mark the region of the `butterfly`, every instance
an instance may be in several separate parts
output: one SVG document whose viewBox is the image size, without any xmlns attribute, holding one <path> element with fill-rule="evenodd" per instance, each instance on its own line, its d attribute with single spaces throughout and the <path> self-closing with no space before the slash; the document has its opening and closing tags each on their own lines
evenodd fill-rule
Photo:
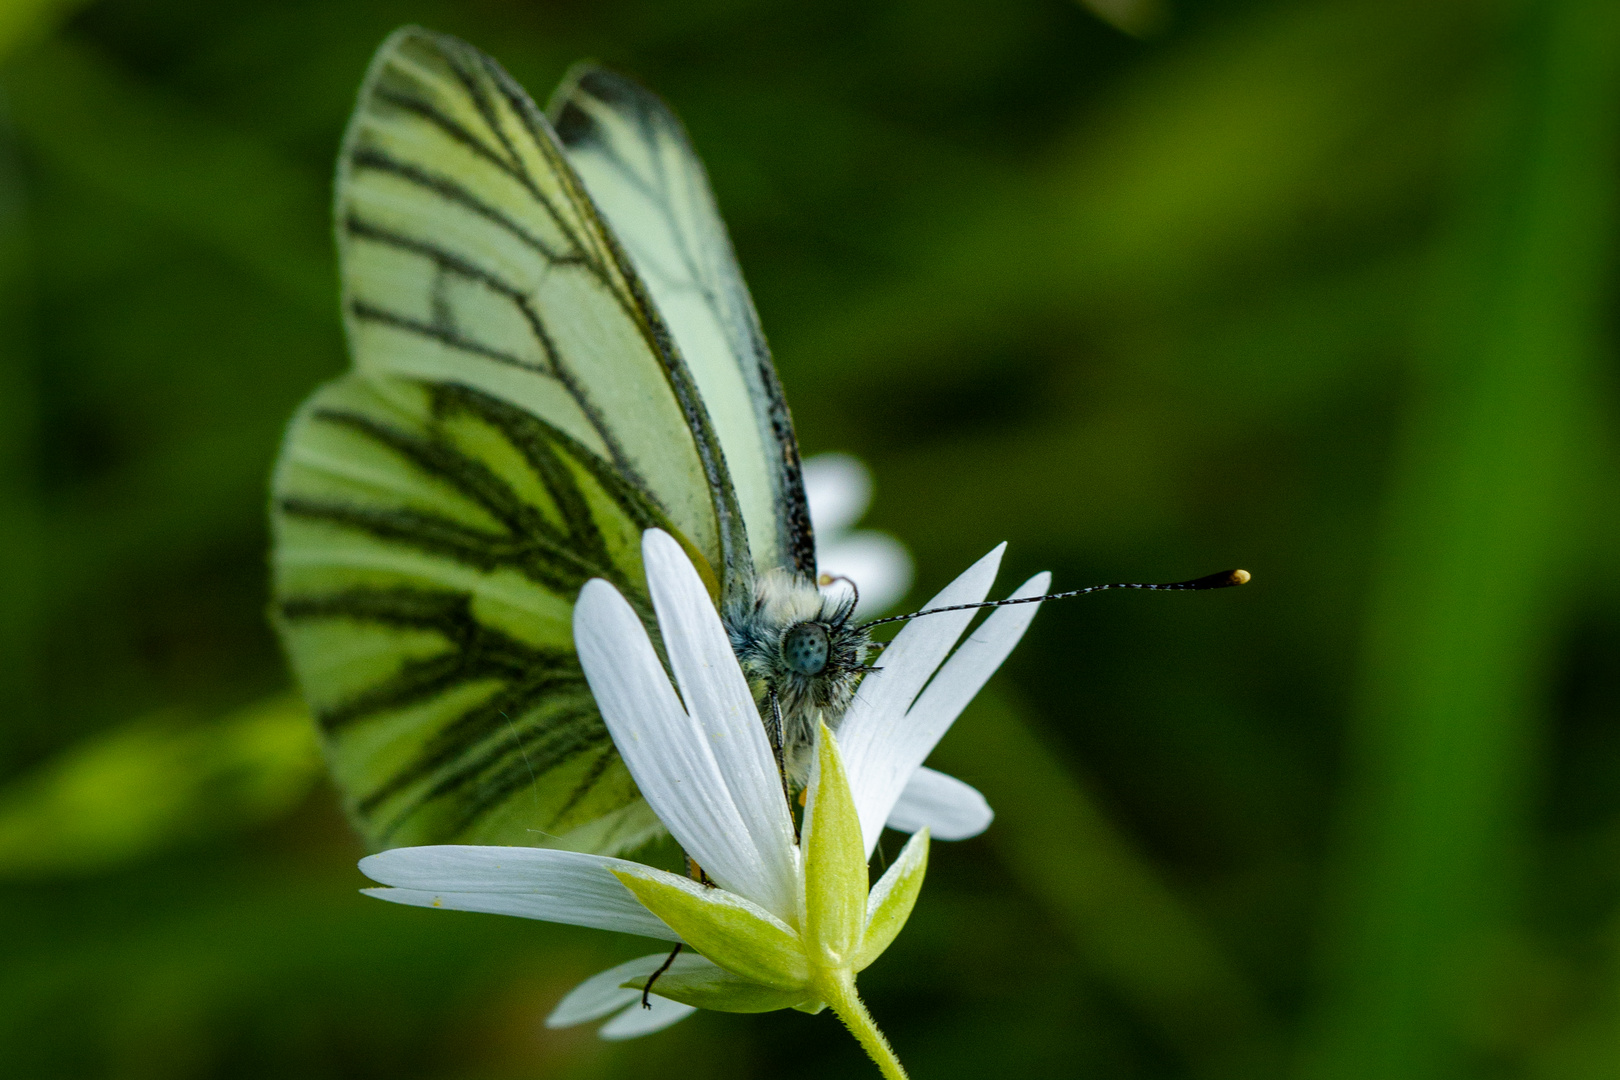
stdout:
<svg viewBox="0 0 1620 1080">
<path fill-rule="evenodd" d="M 643 531 L 659 527 L 681 542 L 721 612 L 785 771 L 801 773 L 816 716 L 840 714 L 864 671 L 871 638 L 853 619 L 854 599 L 817 588 L 815 546 L 790 412 L 703 168 L 675 115 L 633 82 L 592 66 L 574 69 L 543 113 L 493 59 L 451 37 L 407 27 L 389 36 L 372 61 L 340 152 L 335 207 L 343 313 L 354 366 L 305 402 L 292 420 L 272 479 L 274 621 L 317 723 L 348 813 L 373 848 L 438 843 L 553 845 L 604 853 L 626 852 L 661 835 L 598 715 L 571 639 L 572 603 L 589 578 L 612 582 L 658 640 L 639 553 Z"/>
</svg>

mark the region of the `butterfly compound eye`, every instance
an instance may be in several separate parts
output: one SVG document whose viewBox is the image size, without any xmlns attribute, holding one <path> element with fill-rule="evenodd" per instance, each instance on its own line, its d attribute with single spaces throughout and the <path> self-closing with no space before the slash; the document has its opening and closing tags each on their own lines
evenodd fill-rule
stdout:
<svg viewBox="0 0 1620 1080">
<path fill-rule="evenodd" d="M 784 660 L 791 670 L 801 675 L 812 676 L 820 674 L 826 667 L 829 650 L 829 638 L 827 629 L 818 623 L 807 622 L 799 624 L 788 631 L 783 641 Z"/>
</svg>

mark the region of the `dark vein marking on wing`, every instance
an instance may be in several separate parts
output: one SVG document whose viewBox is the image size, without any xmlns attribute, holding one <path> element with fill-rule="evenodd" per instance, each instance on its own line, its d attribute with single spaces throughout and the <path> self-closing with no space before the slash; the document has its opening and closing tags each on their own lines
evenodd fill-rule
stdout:
<svg viewBox="0 0 1620 1080">
<path fill-rule="evenodd" d="M 520 183 L 525 183 L 527 179 L 513 159 L 502 157 L 459 122 L 446 115 L 428 102 L 395 89 L 379 86 L 372 91 L 376 100 L 427 121 L 437 127 L 448 137 Z"/>
<path fill-rule="evenodd" d="M 496 292 L 517 309 L 550 366 L 544 369 L 468 339 L 451 326 L 429 325 L 357 300 L 350 302 L 356 317 L 382 322 L 438 340 L 447 345 L 556 379 L 564 387 L 621 471 L 640 482 L 640 476 L 601 412 L 565 359 L 529 295 L 499 275 L 434 243 L 376 225 L 351 212 L 344 221 L 344 228 L 351 238 L 379 243 L 431 259 L 439 271 L 450 271 Z M 584 263 L 583 256 L 553 258 L 553 264 Z"/>
<path fill-rule="evenodd" d="M 465 337 L 456 329 L 435 323 L 426 323 L 382 308 L 359 299 L 352 299 L 348 309 L 356 319 L 386 325 L 434 340 L 450 348 L 542 375 L 551 376 L 550 372 L 518 357 Z"/>
<path fill-rule="evenodd" d="M 374 242 L 422 256 L 433 261 L 438 271 L 456 274 L 465 279 L 483 285 L 509 301 L 519 310 L 548 361 L 548 367 L 543 369 L 527 363 L 518 364 L 556 379 L 559 367 L 558 350 L 543 322 L 535 311 L 527 295 L 517 286 L 498 275 L 435 243 L 406 235 L 370 222 L 351 211 L 343 225 L 351 238 Z"/>
<path fill-rule="evenodd" d="M 719 442 L 692 376 L 611 227 L 599 219 L 589 194 L 582 188 L 544 116 L 524 91 L 496 62 L 456 39 L 423 34 L 405 47 L 414 63 L 455 83 L 502 147 L 508 150 L 527 190 L 560 227 L 583 259 L 582 265 L 605 286 L 610 297 L 638 329 L 661 364 L 694 443 L 709 491 L 718 532 L 725 592 L 740 598 L 751 590 L 752 567 L 743 519 Z M 547 180 L 558 186 L 558 193 L 581 217 L 581 229 L 569 230 L 559 207 L 551 202 L 524 165 L 514 141 L 508 136 L 509 125 L 523 134 L 523 151 L 535 154 L 547 165 Z M 385 65 L 383 73 L 431 98 L 449 91 L 425 83 L 417 71 L 404 64 Z M 436 125 L 443 112 L 417 97 L 421 107 L 415 114 L 423 122 Z M 601 425 L 601 414 L 577 393 L 576 399 L 595 425 Z M 626 458 L 614 452 L 615 462 L 645 488 Z M 501 159 L 499 150 L 485 142 L 486 159 Z M 460 125 L 455 126 L 470 139 L 477 137 Z M 356 147 L 355 154 L 375 151 Z"/>
<path fill-rule="evenodd" d="M 649 493 L 635 487 L 588 449 L 548 423 L 472 388 L 454 385 L 434 386 L 434 412 L 442 419 L 463 411 L 488 423 L 516 450 L 565 516 L 567 531 L 552 523 L 484 462 L 458 449 L 441 432 L 417 433 L 397 428 L 360 413 L 336 409 L 317 409 L 311 419 L 355 432 L 384 447 L 421 474 L 445 484 L 478 505 L 504 529 L 493 533 L 441 514 L 409 506 L 372 505 L 292 495 L 282 498 L 279 508 L 291 517 L 328 522 L 451 560 L 485 573 L 508 566 L 549 590 L 569 597 L 591 577 L 604 577 L 622 590 L 641 591 L 609 556 L 585 496 L 561 459 L 573 458 L 601 488 L 639 532 L 649 528 L 675 529 Z"/>
<path fill-rule="evenodd" d="M 477 620 L 467 594 L 405 587 L 360 588 L 316 596 L 292 596 L 280 604 L 281 616 L 290 622 L 342 619 L 401 630 L 427 630 L 442 636 L 450 651 L 431 657 L 406 661 L 393 676 L 319 712 L 316 719 L 330 736 L 363 719 L 428 702 L 468 683 L 489 682 L 499 687 L 483 700 L 465 709 L 431 737 L 410 761 L 374 789 L 357 798 L 357 811 L 368 818 L 402 795 L 407 795 L 380 832 L 385 838 L 425 805 L 459 795 L 463 810 L 452 831 L 461 832 L 524 785 L 514 781 L 513 759 L 524 760 L 524 775 L 542 775 L 611 740 L 595 709 L 576 656 L 570 651 L 529 646 Z M 547 826 L 563 819 L 602 777 L 595 761 Z M 522 732 L 524 728 L 533 738 L 521 744 Z"/>
<path fill-rule="evenodd" d="M 582 264 L 596 272 L 595 264 L 576 246 L 572 252 L 556 251 L 513 219 L 449 177 L 429 171 L 416 164 L 402 161 L 379 149 L 362 146 L 356 148 L 350 155 L 350 165 L 357 170 L 370 170 L 395 176 L 435 194 L 493 223 L 554 265 Z M 537 201 L 549 207 L 545 199 L 537 197 Z"/>
<path fill-rule="evenodd" d="M 410 84 L 416 94 L 406 94 L 397 89 L 381 86 L 375 87 L 373 93 L 380 101 L 410 113 L 440 129 L 447 137 L 466 147 L 518 183 L 545 212 L 574 248 L 584 250 L 584 245 L 566 217 L 543 192 L 527 169 L 494 113 L 489 99 L 476 79 L 452 58 L 451 52 L 477 52 L 449 39 L 434 40 L 440 50 L 427 56 L 429 61 L 442 60 L 455 80 L 469 96 L 491 134 L 499 141 L 506 152 L 504 156 L 434 104 L 417 95 L 433 96 L 435 88 L 422 82 L 412 73 L 396 63 L 385 69 L 385 75 Z"/>
<path fill-rule="evenodd" d="M 752 573 L 746 527 L 720 444 L 693 377 L 618 238 L 607 221 L 602 221 L 599 235 L 611 255 L 611 261 L 621 268 L 623 289 L 612 290 L 628 314 L 654 345 L 695 445 L 712 499 L 723 563 L 724 592 L 740 601 L 752 590 Z M 557 179 L 568 186 L 582 206 L 594 207 L 589 195 L 583 190 L 552 135 L 547 121 L 525 92 L 491 60 L 484 60 L 513 113 L 526 125 L 533 143 L 553 166 Z"/>
<path fill-rule="evenodd" d="M 474 388 L 458 384 L 428 384 L 430 420 L 424 432 L 410 431 L 349 409 L 317 409 L 309 419 L 341 428 L 385 448 L 410 470 L 451 488 L 481 509 L 503 530 L 498 533 L 417 508 L 285 496 L 278 508 L 289 517 L 318 521 L 457 562 L 484 572 L 510 566 L 551 593 L 571 601 L 586 579 L 599 576 L 615 584 L 650 628 L 656 624 L 643 585 L 614 560 L 576 469 L 593 483 L 638 535 L 647 528 L 676 529 L 655 501 L 589 448 L 533 414 Z M 386 807 L 391 811 L 379 834 L 387 836 L 426 806 L 448 800 L 460 809 L 456 832 L 470 827 L 522 787 L 530 769 L 540 775 L 598 747 L 612 748 L 572 650 L 547 650 L 524 644 L 478 621 L 465 592 L 402 587 L 356 589 L 286 598 L 279 609 L 289 623 L 334 618 L 389 628 L 433 630 L 446 641 L 449 652 L 403 662 L 396 672 L 321 711 L 318 720 L 330 737 L 339 738 L 353 725 L 431 701 L 458 687 L 488 679 L 496 688 L 487 699 L 450 719 L 409 762 L 357 802 L 357 812 L 369 817 Z M 487 426 L 513 449 L 546 491 L 563 524 L 551 521 L 488 465 L 455 446 L 444 425 L 464 416 Z M 614 758 L 591 765 L 545 828 L 565 818 L 595 787 Z"/>
</svg>

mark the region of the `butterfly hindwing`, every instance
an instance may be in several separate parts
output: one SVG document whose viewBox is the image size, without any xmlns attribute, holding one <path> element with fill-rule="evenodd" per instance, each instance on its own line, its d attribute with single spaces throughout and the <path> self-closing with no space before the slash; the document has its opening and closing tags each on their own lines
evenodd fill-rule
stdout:
<svg viewBox="0 0 1620 1080">
<path fill-rule="evenodd" d="M 815 574 L 814 545 L 792 423 L 757 315 L 702 166 L 678 118 L 655 96 L 630 80 L 586 64 L 574 70 L 555 94 L 549 110 L 571 163 L 620 239 L 693 374 L 721 443 L 747 525 L 756 567 L 779 567 L 808 576 Z"/>
<path fill-rule="evenodd" d="M 659 526 L 682 540 L 719 599 L 752 579 L 745 521 L 699 389 L 615 234 L 601 219 L 542 114 L 495 62 L 455 39 L 406 28 L 385 41 L 369 71 L 340 158 L 336 207 L 344 312 L 355 367 L 308 401 L 291 424 L 274 479 L 276 622 L 324 737 L 333 771 L 356 823 L 373 846 L 455 842 L 564 845 L 587 850 L 626 850 L 658 831 L 614 749 L 584 681 L 571 636 L 571 609 L 580 587 L 593 576 L 612 581 L 653 628 L 638 549 L 643 529 Z"/>
</svg>

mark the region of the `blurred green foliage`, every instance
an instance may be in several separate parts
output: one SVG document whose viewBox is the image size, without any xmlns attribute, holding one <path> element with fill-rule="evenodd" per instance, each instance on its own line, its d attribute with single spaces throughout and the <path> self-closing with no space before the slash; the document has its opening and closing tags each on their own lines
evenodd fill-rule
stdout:
<svg viewBox="0 0 1620 1080">
<path fill-rule="evenodd" d="M 336 143 L 369 52 L 400 21 L 459 34 L 497 57 L 542 100 L 570 61 L 590 56 L 639 78 L 675 105 L 705 158 L 774 346 L 805 449 L 858 452 L 878 477 L 873 522 L 905 539 L 919 560 L 919 598 L 1000 539 L 1011 540 L 1008 577 L 1050 566 L 1060 584 L 1173 579 L 1240 564 L 1257 575 L 1246 590 L 1203 596 L 1104 595 L 1046 609 L 1004 674 L 940 747 L 939 762 L 983 788 L 1000 815 L 983 839 L 938 848 L 911 928 L 862 981 L 873 1009 L 919 1080 L 959 1076 L 1579 1080 L 1620 1075 L 1620 593 L 1607 556 L 1617 549 L 1615 202 L 1620 195 L 1620 9 L 1609 0 L 1192 0 L 1092 5 L 1146 39 L 1126 37 L 1067 0 L 791 5 L 745 0 L 611 3 L 13 0 L 0 6 L 0 710 L 0 1075 L 24 1077 L 573 1077 L 866 1075 L 868 1068 L 829 1018 L 701 1016 L 643 1042 L 610 1046 L 539 1022 L 572 982 L 638 950 L 636 943 L 510 919 L 395 909 L 357 897 L 356 846 L 324 785 L 265 620 L 265 474 L 297 400 L 344 365 L 326 213 Z"/>
</svg>

